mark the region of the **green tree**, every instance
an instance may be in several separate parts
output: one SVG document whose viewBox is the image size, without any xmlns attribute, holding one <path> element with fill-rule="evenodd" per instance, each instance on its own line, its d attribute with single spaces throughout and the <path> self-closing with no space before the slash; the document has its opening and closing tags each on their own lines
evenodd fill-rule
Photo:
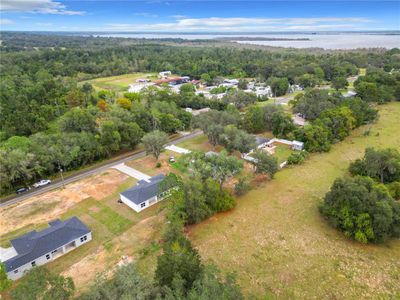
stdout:
<svg viewBox="0 0 400 300">
<path fill-rule="evenodd" d="M 315 75 L 311 74 L 304 74 L 300 76 L 298 80 L 299 85 L 303 87 L 304 88 L 311 87 L 315 87 L 318 83 L 318 79 Z"/>
<path fill-rule="evenodd" d="M 359 84 L 355 84 L 355 92 L 356 90 L 358 96 L 363 100 L 369 102 L 379 102 L 380 99 L 379 90 L 376 83 L 366 82 L 361 81 Z"/>
<path fill-rule="evenodd" d="M 241 171 L 243 167 L 242 161 L 233 156 L 228 155 L 225 151 L 218 153 L 220 154 L 207 156 L 203 153 L 195 152 L 188 154 L 184 157 L 185 163 L 194 174 L 194 176 L 199 176 L 204 181 L 210 177 L 218 182 L 221 190 L 223 185 L 227 179 L 233 176 Z"/>
<path fill-rule="evenodd" d="M 295 131 L 296 139 L 304 142 L 304 148 L 309 152 L 326 152 L 330 150 L 331 144 L 329 137 L 329 133 L 324 125 L 320 124 L 318 125 L 314 124 L 310 124 L 305 126 L 302 128 Z"/>
<path fill-rule="evenodd" d="M 271 179 L 273 178 L 275 173 L 279 170 L 279 167 L 277 158 L 272 156 L 266 152 L 261 150 L 256 150 L 254 153 L 254 159 L 255 172 L 258 173 L 267 174 Z"/>
<path fill-rule="evenodd" d="M 219 143 L 223 145 L 230 153 L 236 150 L 242 153 L 247 153 L 256 146 L 255 137 L 251 135 L 244 131 L 237 128 L 233 125 L 228 125 L 224 127 L 224 132 L 220 135 L 219 139 Z"/>
<path fill-rule="evenodd" d="M 289 79 L 285 78 L 272 77 L 268 79 L 267 83 L 271 88 L 272 92 L 275 97 L 281 96 L 287 93 L 289 86 L 288 80 Z"/>
<path fill-rule="evenodd" d="M 188 94 L 193 95 L 194 95 L 195 91 L 196 91 L 196 87 L 193 84 L 189 83 L 185 83 L 180 86 L 180 93 L 183 94 L 181 93 L 188 95 Z"/>
<path fill-rule="evenodd" d="M 227 93 L 222 99 L 223 102 L 228 105 L 230 104 L 234 104 L 236 108 L 241 109 L 257 102 L 257 98 L 256 94 L 252 93 L 248 93 L 241 90 L 232 90 Z"/>
<path fill-rule="evenodd" d="M 347 107 L 341 107 L 327 110 L 322 113 L 318 121 L 321 121 L 315 123 L 318 124 L 323 123 L 330 133 L 330 140 L 342 140 L 349 135 L 351 130 L 355 128 L 356 122 L 355 118 L 354 118 L 351 110 Z"/>
<path fill-rule="evenodd" d="M 174 280 L 181 279 L 185 290 L 189 290 L 192 286 L 194 282 L 202 271 L 202 266 L 198 252 L 195 250 L 187 239 L 180 235 L 175 240 L 165 244 L 163 248 L 163 254 L 157 258 L 157 265 L 155 273 L 155 281 L 161 286 L 173 287 Z"/>
<path fill-rule="evenodd" d="M 341 76 L 336 76 L 338 77 L 334 77 L 331 82 L 332 87 L 337 90 L 341 89 L 345 89 L 349 84 L 346 78 L 347 77 Z"/>
<path fill-rule="evenodd" d="M 71 299 L 75 291 L 75 287 L 72 278 L 54 274 L 42 267 L 35 267 L 28 272 L 21 280 L 21 281 L 11 293 L 13 299 L 20 300 L 38 300 L 36 299 L 51 300 L 57 299 L 64 300 Z"/>
<path fill-rule="evenodd" d="M 0 292 L 3 292 L 8 289 L 11 285 L 11 280 L 8 278 L 6 270 L 4 263 L 0 262 Z"/>
<path fill-rule="evenodd" d="M 64 114 L 61 118 L 59 122 L 60 130 L 64 132 L 79 132 L 86 131 L 94 133 L 96 130 L 96 124 L 95 117 L 91 114 L 85 109 L 77 108 L 73 108 L 73 109 Z"/>
<path fill-rule="evenodd" d="M 381 242 L 393 237 L 400 237 L 400 203 L 394 201 L 389 194 L 385 187 L 376 185 L 372 179 L 367 177 L 359 177 L 357 178 L 340 178 L 336 179 L 331 189 L 326 195 L 323 202 L 320 207 L 320 211 L 334 227 L 344 232 L 345 235 L 363 243 L 374 242 Z"/>
<path fill-rule="evenodd" d="M 152 154 L 158 161 L 159 155 L 160 155 L 164 145 L 168 142 L 168 136 L 163 132 L 156 130 L 155 130 L 143 136 L 142 141 L 144 145 L 147 154 Z"/>
<path fill-rule="evenodd" d="M 110 154 L 119 150 L 120 148 L 121 136 L 118 131 L 117 125 L 113 122 L 108 120 L 103 122 L 100 127 L 100 142 L 109 154 Z"/>
<path fill-rule="evenodd" d="M 278 137 L 287 137 L 295 128 L 293 121 L 290 115 L 286 113 L 282 112 L 277 112 L 272 115 L 271 124 L 271 128 L 274 135 Z"/>
<path fill-rule="evenodd" d="M 266 126 L 264 118 L 264 112 L 262 107 L 256 106 L 250 106 L 247 110 L 244 116 L 243 122 L 243 126 L 246 130 L 246 131 L 254 133 L 260 132 L 266 129 Z"/>
<path fill-rule="evenodd" d="M 350 164 L 349 171 L 354 175 L 368 176 L 380 181 L 382 183 L 388 183 L 396 181 L 400 181 L 400 154 L 398 150 L 393 148 L 381 149 L 368 148 L 365 150 L 365 154 L 362 159 L 358 159 Z"/>
<path fill-rule="evenodd" d="M 238 86 L 238 88 L 242 90 L 246 90 L 247 88 L 248 83 L 247 80 L 243 79 L 239 79 Z"/>
<path fill-rule="evenodd" d="M 150 299 L 154 290 L 154 288 L 151 283 L 138 272 L 134 263 L 130 263 L 128 264 L 117 268 L 112 278 L 109 278 L 104 274 L 97 277 L 95 282 L 88 291 L 82 294 L 78 299 L 83 300 L 96 300 L 100 299 L 104 300 L 125 299 Z"/>
</svg>

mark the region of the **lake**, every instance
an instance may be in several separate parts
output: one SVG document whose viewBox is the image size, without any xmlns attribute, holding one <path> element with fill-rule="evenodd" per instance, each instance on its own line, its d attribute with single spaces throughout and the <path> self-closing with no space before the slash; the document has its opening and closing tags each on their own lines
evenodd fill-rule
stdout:
<svg viewBox="0 0 400 300">
<path fill-rule="evenodd" d="M 179 38 L 191 40 L 198 39 L 212 39 L 224 37 L 232 37 L 234 42 L 234 37 L 254 37 L 254 40 L 238 41 L 238 43 L 271 46 L 282 47 L 305 48 L 342 49 L 373 48 L 385 48 L 389 49 L 396 48 L 400 48 L 400 34 L 359 33 L 330 33 L 306 34 L 302 33 L 268 34 L 259 34 L 255 33 L 247 34 L 242 33 L 236 34 L 204 34 L 198 33 L 194 34 L 170 33 L 103 33 L 96 36 L 111 37 L 142 38 L 156 39 L 165 38 Z M 257 40 L 257 37 L 267 38 L 294 39 L 310 39 L 308 40 L 287 40 L 273 41 Z"/>
</svg>

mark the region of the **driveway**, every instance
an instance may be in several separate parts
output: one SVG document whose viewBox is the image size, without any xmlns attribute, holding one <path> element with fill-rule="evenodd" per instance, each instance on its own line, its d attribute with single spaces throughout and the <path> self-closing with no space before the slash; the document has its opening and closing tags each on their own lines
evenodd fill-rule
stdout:
<svg viewBox="0 0 400 300">
<path fill-rule="evenodd" d="M 173 145 L 171 145 L 166 147 L 165 148 L 165 149 L 181 154 L 187 154 L 191 152 L 190 150 L 183 148 Z"/>
<path fill-rule="evenodd" d="M 128 166 L 123 163 L 121 163 L 119 164 L 111 167 L 134 178 L 140 180 L 144 180 L 148 182 L 151 177 L 139 171 Z"/>
</svg>

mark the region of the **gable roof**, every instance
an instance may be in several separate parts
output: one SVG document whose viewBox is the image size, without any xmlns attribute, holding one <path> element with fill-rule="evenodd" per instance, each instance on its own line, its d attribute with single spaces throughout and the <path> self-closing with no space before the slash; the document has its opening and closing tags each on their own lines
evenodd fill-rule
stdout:
<svg viewBox="0 0 400 300">
<path fill-rule="evenodd" d="M 34 230 L 26 234 L 11 241 L 11 243 L 18 254 L 6 261 L 4 263 L 8 272 L 12 271 L 27 263 L 28 263 L 82 236 L 91 232 L 87 226 L 76 217 L 73 217 L 64 221 L 56 220 L 49 223 L 49 227 L 39 232 Z"/>
<path fill-rule="evenodd" d="M 129 200 L 137 205 L 144 202 L 149 199 L 157 195 L 159 191 L 159 183 L 162 182 L 165 177 L 162 173 L 149 179 L 149 182 L 142 180 L 137 183 L 137 185 L 131 188 L 124 191 L 124 192 L 120 193 Z"/>
</svg>

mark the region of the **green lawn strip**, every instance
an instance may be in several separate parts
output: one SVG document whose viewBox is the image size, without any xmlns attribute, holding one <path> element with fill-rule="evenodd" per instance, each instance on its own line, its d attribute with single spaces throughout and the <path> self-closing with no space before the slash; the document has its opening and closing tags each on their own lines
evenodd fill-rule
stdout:
<svg viewBox="0 0 400 300">
<path fill-rule="evenodd" d="M 131 221 L 119 214 L 113 210 L 108 206 L 100 202 L 99 201 L 98 206 L 101 209 L 98 211 L 88 210 L 88 214 L 107 227 L 109 231 L 115 235 L 119 235 L 126 230 L 132 225 L 132 221 Z"/>
<path fill-rule="evenodd" d="M 321 216 L 318 210 L 319 203 L 336 178 L 347 173 L 349 163 L 357 158 L 362 157 L 366 147 L 389 147 L 400 148 L 399 121 L 400 103 L 391 103 L 380 107 L 380 117 L 376 124 L 368 125 L 355 130 L 345 141 L 335 144 L 329 153 L 312 153 L 304 164 L 279 171 L 273 180 L 266 182 L 238 199 L 237 207 L 229 213 L 219 214 L 191 229 L 190 238 L 198 249 L 204 261 L 216 263 L 224 272 L 236 272 L 238 280 L 245 293 L 262 299 L 267 293 L 281 299 L 318 299 L 395 298 L 400 294 L 400 240 L 393 240 L 382 245 L 363 245 L 348 239 L 340 232 L 330 226 Z M 371 133 L 367 136 L 363 134 L 371 126 Z"/>
<path fill-rule="evenodd" d="M 289 156 L 293 151 L 294 150 L 291 150 L 289 146 L 281 145 L 278 144 L 277 146 L 276 144 L 275 153 L 272 155 L 278 159 L 278 163 L 282 163 L 282 162 L 286 161 Z"/>
</svg>

